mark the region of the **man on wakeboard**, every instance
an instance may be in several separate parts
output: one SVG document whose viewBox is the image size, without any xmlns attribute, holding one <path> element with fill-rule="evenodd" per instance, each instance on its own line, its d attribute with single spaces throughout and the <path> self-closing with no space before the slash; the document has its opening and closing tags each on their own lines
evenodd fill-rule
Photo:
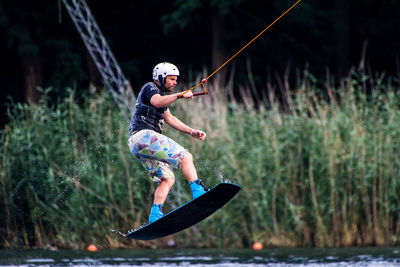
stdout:
<svg viewBox="0 0 400 267">
<path fill-rule="evenodd" d="M 141 89 L 136 102 L 135 112 L 132 116 L 129 129 L 128 145 L 132 153 L 141 163 L 148 172 L 152 180 L 159 184 L 154 194 L 154 201 L 149 218 L 149 223 L 153 222 L 164 216 L 163 211 L 163 205 L 167 197 L 169 192 L 175 181 L 175 177 L 172 168 L 181 168 L 184 176 L 189 183 L 192 193 L 193 200 L 206 192 L 202 182 L 198 177 L 193 161 L 192 154 L 187 150 L 170 138 L 162 134 L 164 121 L 170 126 L 178 130 L 202 141 L 206 139 L 206 134 L 200 130 L 191 128 L 173 115 L 167 107 L 177 100 L 181 93 L 169 94 L 165 93 L 172 92 L 176 85 L 179 74 L 178 68 L 172 64 L 167 62 L 163 62 L 156 65 L 153 70 L 153 81 L 145 84 Z M 193 93 L 190 91 L 182 95 L 183 98 L 189 99 L 193 99 Z"/>
</svg>

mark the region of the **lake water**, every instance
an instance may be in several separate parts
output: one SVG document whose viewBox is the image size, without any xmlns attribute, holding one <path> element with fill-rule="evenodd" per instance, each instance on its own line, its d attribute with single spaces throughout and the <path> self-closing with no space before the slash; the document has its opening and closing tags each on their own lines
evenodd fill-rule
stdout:
<svg viewBox="0 0 400 267">
<path fill-rule="evenodd" d="M 295 266 L 316 267 L 329 266 L 349 266 L 353 267 L 358 266 L 385 267 L 400 266 L 400 248 L 352 248 L 330 249 L 265 249 L 257 251 L 246 249 L 237 250 L 229 249 L 208 249 L 186 250 L 173 249 L 157 250 L 134 250 L 130 249 L 118 250 L 107 250 L 95 252 L 63 250 L 56 251 L 38 250 L 21 251 L 19 250 L 0 250 L 0 265 L 3 266 L 236 266 L 268 266 L 272 267 Z"/>
</svg>

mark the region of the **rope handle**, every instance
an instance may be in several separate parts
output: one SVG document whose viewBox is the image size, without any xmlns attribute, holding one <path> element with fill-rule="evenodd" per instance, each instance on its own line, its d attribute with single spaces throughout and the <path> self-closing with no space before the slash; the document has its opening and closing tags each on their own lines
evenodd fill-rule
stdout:
<svg viewBox="0 0 400 267">
<path fill-rule="evenodd" d="M 208 92 L 204 93 L 206 92 L 200 92 L 198 93 L 193 93 L 193 96 L 197 96 L 206 95 L 208 94 Z M 183 98 L 183 94 L 184 94 L 189 91 L 184 91 L 182 94 L 178 95 L 178 98 Z"/>
<path fill-rule="evenodd" d="M 188 90 L 184 91 L 180 94 L 179 93 L 178 98 L 183 98 L 183 95 L 188 92 L 192 90 L 200 85 L 202 85 L 203 89 L 203 92 L 193 93 L 193 96 L 197 96 L 204 95 L 208 94 L 208 93 L 204 85 L 207 81 L 207 79 L 202 79 L 202 81 L 197 85 L 195 87 Z"/>
</svg>

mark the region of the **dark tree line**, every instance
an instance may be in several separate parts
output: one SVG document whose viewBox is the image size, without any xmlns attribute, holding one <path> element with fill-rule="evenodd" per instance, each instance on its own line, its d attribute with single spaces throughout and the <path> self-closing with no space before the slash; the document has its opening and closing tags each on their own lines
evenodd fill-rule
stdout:
<svg viewBox="0 0 400 267">
<path fill-rule="evenodd" d="M 289 7 L 295 1 L 215 0 L 146 0 L 128 1 L 124 0 L 104 1 L 86 0 L 124 72 L 137 92 L 142 83 L 149 80 L 152 67 L 157 63 L 164 60 L 174 62 L 182 70 L 182 82 L 192 82 L 195 74 L 206 68 L 209 73 L 214 70 Z M 250 61 L 255 80 L 262 91 L 268 72 L 282 73 L 288 67 L 301 70 L 307 65 L 313 74 L 322 79 L 327 69 L 338 77 L 346 75 L 350 67 L 359 64 L 363 47 L 366 47 L 366 64 L 372 70 L 398 76 L 399 51 L 400 47 L 399 20 L 400 0 L 339 0 L 331 1 L 303 0 L 300 4 L 238 57 L 234 62 L 236 68 L 235 79 L 237 83 L 246 83 L 248 69 L 245 63 Z M 90 83 L 100 88 L 101 82 L 98 73 L 61 1 L 45 1 L 1 0 L 0 5 L 0 52 L 1 120 L 5 121 L 4 106 L 9 95 L 16 101 L 36 102 L 40 96 L 37 87 L 53 87 L 53 94 L 63 94 L 65 86 L 84 91 Z M 218 83 L 223 85 L 232 63 L 215 76 Z"/>
</svg>

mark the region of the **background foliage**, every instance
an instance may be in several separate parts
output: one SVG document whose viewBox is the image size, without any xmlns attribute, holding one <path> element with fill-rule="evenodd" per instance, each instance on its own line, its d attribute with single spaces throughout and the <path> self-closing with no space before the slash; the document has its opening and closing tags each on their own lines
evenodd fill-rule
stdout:
<svg viewBox="0 0 400 267">
<path fill-rule="evenodd" d="M 159 247 L 172 237 L 179 246 L 220 247 L 247 247 L 254 239 L 271 246 L 399 245 L 400 218 L 399 151 L 399 57 L 400 37 L 398 29 L 400 1 L 362 0 L 304 1 L 223 70 L 224 77 L 219 87 L 210 83 L 211 94 L 188 103 L 180 101 L 172 107 L 174 113 L 189 124 L 208 132 L 208 140 L 202 143 L 167 129 L 166 134 L 183 144 L 195 155 L 200 177 L 211 186 L 225 179 L 242 185 L 244 190 L 221 212 L 193 228 L 168 238 L 147 243 L 124 239 L 112 233 L 112 229 L 126 230 L 137 227 L 146 222 L 154 189 L 138 162 L 132 158 L 126 144 L 127 127 L 111 99 L 102 89 L 100 78 L 78 34 L 60 1 L 43 1 L 1 0 L 0 5 L 0 217 L 0 247 L 44 247 L 51 246 L 81 248 L 90 242 L 105 247 Z M 184 89 L 217 67 L 281 14 L 293 1 L 261 1 L 247 0 L 223 1 L 176 0 L 116 1 L 109 2 L 86 0 L 123 70 L 137 93 L 143 83 L 148 81 L 154 64 L 168 60 L 178 65 L 181 71 L 179 89 Z M 171 209 L 189 200 L 188 186 L 179 175 L 167 205 Z"/>
</svg>

